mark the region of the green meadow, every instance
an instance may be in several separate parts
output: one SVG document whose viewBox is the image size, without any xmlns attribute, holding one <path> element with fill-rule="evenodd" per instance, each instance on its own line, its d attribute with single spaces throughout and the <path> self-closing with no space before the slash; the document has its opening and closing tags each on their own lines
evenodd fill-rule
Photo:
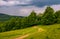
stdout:
<svg viewBox="0 0 60 39">
<path fill-rule="evenodd" d="M 14 30 L 6 32 L 0 33 L 0 39 L 13 39 L 26 35 L 27 34 L 31 34 L 23 39 L 60 39 L 60 24 L 55 24 L 53 25 L 39 25 L 27 28 L 18 30 Z"/>
</svg>

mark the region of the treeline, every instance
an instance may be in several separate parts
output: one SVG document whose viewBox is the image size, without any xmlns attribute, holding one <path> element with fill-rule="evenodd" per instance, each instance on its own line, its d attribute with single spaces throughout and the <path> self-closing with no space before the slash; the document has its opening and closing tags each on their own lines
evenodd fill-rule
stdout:
<svg viewBox="0 0 60 39">
<path fill-rule="evenodd" d="M 37 15 L 36 12 L 32 11 L 30 15 L 27 17 L 22 18 L 16 17 L 17 18 L 12 18 L 8 21 L 4 22 L 5 23 L 0 24 L 0 32 L 3 32 L 12 30 L 21 29 L 34 26 L 35 25 L 49 25 L 57 23 L 60 23 L 60 11 L 58 11 L 54 12 L 53 8 L 49 7 L 48 6 L 43 14 L 41 14 L 41 13 Z"/>
</svg>

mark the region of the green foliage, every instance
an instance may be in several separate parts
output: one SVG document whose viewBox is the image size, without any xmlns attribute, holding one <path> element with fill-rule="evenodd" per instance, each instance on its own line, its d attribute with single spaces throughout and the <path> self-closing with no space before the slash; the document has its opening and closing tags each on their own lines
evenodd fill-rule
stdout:
<svg viewBox="0 0 60 39">
<path fill-rule="evenodd" d="M 56 11 L 55 14 L 53 8 L 49 7 L 48 6 L 43 14 L 39 14 L 37 15 L 35 11 L 32 11 L 30 15 L 27 17 L 22 18 L 18 17 L 14 17 L 14 16 L 10 18 L 11 19 L 5 22 L 0 22 L 0 32 L 3 32 L 12 30 L 21 29 L 29 27 L 32 27 L 34 25 L 49 25 L 57 23 L 60 23 L 60 11 Z M 3 13 L 2 15 L 4 16 Z M 5 14 L 5 16 L 6 16 L 6 15 Z"/>
<path fill-rule="evenodd" d="M 60 10 L 58 11 L 55 12 L 56 23 L 60 23 Z"/>
<path fill-rule="evenodd" d="M 60 18 L 60 10 L 58 11 L 56 11 L 55 14 L 56 18 Z"/>
<path fill-rule="evenodd" d="M 30 25 L 32 25 L 36 24 L 36 22 L 37 18 L 36 20 L 37 16 L 36 14 L 33 10 L 29 16 L 28 15 L 29 22 L 30 20 Z"/>
<path fill-rule="evenodd" d="M 44 14 L 43 15 L 41 20 L 42 24 L 49 25 L 54 23 L 55 21 L 54 11 L 51 7 L 47 7 Z"/>
<path fill-rule="evenodd" d="M 41 21 L 43 14 L 39 13 L 41 14 L 38 14 L 36 20 L 37 18 L 36 23 L 38 25 L 42 24 L 41 23 Z"/>
</svg>

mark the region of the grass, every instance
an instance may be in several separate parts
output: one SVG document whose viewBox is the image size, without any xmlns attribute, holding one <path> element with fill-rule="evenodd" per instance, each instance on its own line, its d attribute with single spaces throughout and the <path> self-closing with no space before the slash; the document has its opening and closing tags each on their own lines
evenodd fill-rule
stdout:
<svg viewBox="0 0 60 39">
<path fill-rule="evenodd" d="M 37 32 L 33 34 L 26 38 L 24 39 L 60 39 L 60 24 L 54 24 L 56 25 L 51 25 L 39 26 L 39 27 L 44 29 L 46 31 L 42 32 Z"/>
<path fill-rule="evenodd" d="M 19 37 L 26 34 L 30 34 L 31 35 L 24 39 L 60 39 L 60 24 L 55 24 L 53 25 L 40 25 L 36 26 L 39 28 L 34 28 L 32 27 L 24 29 L 17 30 L 6 32 L 0 33 L 0 39 L 11 39 Z M 45 31 L 39 32 L 38 33 L 38 29 L 41 28 Z"/>
<path fill-rule="evenodd" d="M 31 27 L 29 28 L 23 29 L 12 31 L 1 33 L 0 34 L 0 39 L 11 39 L 22 36 L 22 35 L 30 33 L 36 32 L 36 29 L 34 29 Z"/>
</svg>

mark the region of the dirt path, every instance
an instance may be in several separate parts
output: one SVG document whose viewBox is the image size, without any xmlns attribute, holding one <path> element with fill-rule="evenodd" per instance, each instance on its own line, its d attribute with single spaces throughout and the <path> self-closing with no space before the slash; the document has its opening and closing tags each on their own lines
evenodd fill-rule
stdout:
<svg viewBox="0 0 60 39">
<path fill-rule="evenodd" d="M 36 26 L 32 27 L 35 28 L 36 28 L 38 32 L 41 32 L 46 31 L 42 28 L 40 28 Z"/>
<path fill-rule="evenodd" d="M 23 39 L 29 36 L 31 34 L 28 34 L 24 35 L 20 37 L 14 38 L 17 39 Z M 43 32 L 45 30 L 43 29 L 35 26 L 32 28 L 37 28 L 38 33 L 39 32 Z"/>
<path fill-rule="evenodd" d="M 27 34 L 20 37 L 14 39 L 23 39 L 29 36 L 31 34 Z"/>
<path fill-rule="evenodd" d="M 38 28 L 38 32 L 41 32 L 46 31 L 42 28 Z"/>
</svg>

